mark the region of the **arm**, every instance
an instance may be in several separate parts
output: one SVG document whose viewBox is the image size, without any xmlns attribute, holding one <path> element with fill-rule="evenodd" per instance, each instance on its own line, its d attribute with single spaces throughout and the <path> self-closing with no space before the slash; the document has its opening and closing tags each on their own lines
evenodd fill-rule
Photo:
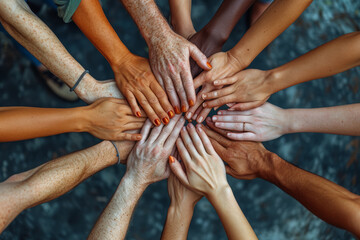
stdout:
<svg viewBox="0 0 360 240">
<path fill-rule="evenodd" d="M 140 140 L 142 135 L 125 133 L 124 131 L 137 129 L 141 128 L 146 118 L 136 118 L 132 116 L 130 109 L 124 100 L 114 99 L 108 99 L 104 98 L 97 101 L 91 105 L 82 107 L 64 109 L 46 108 L 18 107 L 4 107 L 0 108 L 0 142 L 5 142 L 22 140 L 48 136 L 71 132 L 88 132 L 97 137 L 102 139 L 115 140 Z"/>
<path fill-rule="evenodd" d="M 215 86 L 220 86 L 231 85 L 220 90 L 214 91 L 205 95 L 206 103 L 208 107 L 220 106 L 223 104 L 231 102 L 237 102 L 238 104 L 232 107 L 234 109 L 240 108 L 247 109 L 249 105 L 256 105 L 265 101 L 272 94 L 286 88 L 315 79 L 327 77 L 347 70 L 360 65 L 360 49 L 359 45 L 360 39 L 360 32 L 356 32 L 341 36 L 307 53 L 292 61 L 272 70 L 264 71 L 251 69 L 240 72 L 231 77 L 213 82 Z"/>
<path fill-rule="evenodd" d="M 196 31 L 193 25 L 191 17 L 191 10 L 192 0 L 169 0 L 169 4 L 171 16 L 171 25 L 174 31 L 180 35 L 181 36 L 187 39 L 196 32 Z"/>
<path fill-rule="evenodd" d="M 204 128 L 217 153 L 221 156 L 224 161 L 228 163 L 226 169 L 227 173 L 236 178 L 243 179 L 253 179 L 259 177 L 273 183 L 290 195 L 296 199 L 314 214 L 328 223 L 351 232 L 358 237 L 360 236 L 360 197 L 350 192 L 344 188 L 334 183 L 316 175 L 298 168 L 282 159 L 275 154 L 266 150 L 261 143 L 252 142 L 232 141 L 209 129 Z"/>
<path fill-rule="evenodd" d="M 155 128 L 151 129 L 152 125 L 150 121 L 146 122 L 141 132 L 143 136 L 142 140 L 137 143 L 129 156 L 127 163 L 127 170 L 119 186 L 107 207 L 101 215 L 96 223 L 89 236 L 89 239 L 124 239 L 126 234 L 135 205 L 145 189 L 152 183 L 162 180 L 168 177 L 169 171 L 167 164 L 167 159 L 174 146 L 181 128 L 184 124 L 184 119 L 177 115 L 167 126 Z"/>
<path fill-rule="evenodd" d="M 94 45 L 104 56 L 112 67 L 117 85 L 128 101 L 132 109 L 135 116 L 141 117 L 141 111 L 139 107 L 138 102 L 142 107 L 147 115 L 155 125 L 160 125 L 160 121 L 167 125 L 169 118 L 174 116 L 173 108 L 169 102 L 165 92 L 157 81 L 152 73 L 148 60 L 144 58 L 134 55 L 130 52 L 122 42 L 109 22 L 104 13 L 98 0 L 82 0 L 72 18 L 73 20 L 80 29 Z"/>
<path fill-rule="evenodd" d="M 206 196 L 217 212 L 225 229 L 227 235 L 229 240 L 252 239 L 257 239 L 256 235 L 241 210 L 237 203 L 230 187 L 226 179 L 225 168 L 223 161 L 217 154 L 211 144 L 209 139 L 200 126 L 196 129 L 192 124 L 188 124 L 181 132 L 181 137 L 177 141 L 177 148 L 185 167 L 185 171 L 181 166 L 180 162 L 170 157 L 170 167 L 173 172 L 184 185 L 193 191 Z"/>
<path fill-rule="evenodd" d="M 54 199 L 64 194 L 72 189 L 83 181 L 97 172 L 111 165 L 115 164 L 118 160 L 114 146 L 108 141 L 104 141 L 90 148 L 64 156 L 49 162 L 29 171 L 18 174 L 12 176 L 4 182 L 0 183 L 0 202 L 2 207 L 0 213 L 0 233 L 7 227 L 16 216 L 26 209 Z M 125 161 L 134 144 L 133 142 L 124 141 L 116 143 L 120 153 L 121 159 Z"/>
<path fill-rule="evenodd" d="M 202 103 L 206 98 L 206 93 L 216 90 L 213 81 L 230 77 L 247 67 L 260 52 L 297 19 L 300 15 L 310 4 L 313 0 L 296 0 L 292 1 L 282 0 L 275 0 L 254 24 L 250 28 L 235 46 L 226 53 L 222 52 L 215 54 L 208 59 L 213 67 L 213 69 L 209 72 L 204 72 L 197 77 L 194 81 L 195 88 L 199 87 L 200 85 L 205 84 L 205 88 L 198 93 L 197 98 L 196 105 L 192 107 L 189 111 L 193 115 L 200 106 L 206 108 L 197 115 L 197 120 L 204 120 L 212 108 L 208 103 Z M 251 104 L 245 105 L 242 110 L 253 108 L 262 105 L 266 100 L 264 101 L 255 101 Z M 231 102 L 226 99 L 222 105 Z M 217 88 L 221 88 L 221 86 L 216 86 Z"/>
<path fill-rule="evenodd" d="M 196 96 L 189 63 L 190 57 L 196 61 L 199 66 L 205 70 L 210 70 L 212 66 L 207 63 L 207 59 L 200 51 L 197 47 L 172 31 L 170 27 L 158 9 L 154 0 L 122 0 L 124 5 L 136 23 L 149 48 L 149 56 L 151 68 L 154 74 L 161 85 L 165 87 L 168 96 L 170 101 L 176 110 L 186 112 L 190 106 L 194 105 Z"/>
</svg>

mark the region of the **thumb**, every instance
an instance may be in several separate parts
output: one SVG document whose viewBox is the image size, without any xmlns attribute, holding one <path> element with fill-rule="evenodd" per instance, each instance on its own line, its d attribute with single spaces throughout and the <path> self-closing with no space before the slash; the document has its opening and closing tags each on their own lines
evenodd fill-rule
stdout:
<svg viewBox="0 0 360 240">
<path fill-rule="evenodd" d="M 211 64 L 208 61 L 207 57 L 194 45 L 190 46 L 190 56 L 197 64 L 200 67 L 204 70 L 211 70 L 212 68 Z"/>
<path fill-rule="evenodd" d="M 228 165 L 225 166 L 226 172 L 226 173 L 232 176 L 232 177 L 236 177 L 236 172 Z"/>
<path fill-rule="evenodd" d="M 169 162 L 170 168 L 173 173 L 179 180 L 183 185 L 188 186 L 189 186 L 189 182 L 185 172 L 179 161 L 174 157 L 173 156 L 169 156 Z"/>
</svg>

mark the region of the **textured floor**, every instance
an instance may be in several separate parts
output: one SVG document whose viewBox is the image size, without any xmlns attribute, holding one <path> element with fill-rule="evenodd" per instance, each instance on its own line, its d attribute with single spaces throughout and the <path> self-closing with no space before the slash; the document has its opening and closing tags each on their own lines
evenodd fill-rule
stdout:
<svg viewBox="0 0 360 240">
<path fill-rule="evenodd" d="M 66 239 L 70 240 L 85 239 L 102 210 L 115 190 L 125 170 L 125 166 L 114 166 L 96 174 L 69 193 L 53 201 L 25 211 L 2 233 L 0 239 Z M 240 205 L 260 239 L 272 239 L 276 240 L 289 239 L 353 239 L 350 234 L 329 225 L 318 219 L 293 199 L 274 186 L 262 180 L 240 181 L 228 177 Z M 318 0 L 313 3 L 298 20 L 268 47 L 254 62 L 252 67 L 267 69 L 278 66 L 318 46 L 343 34 L 358 30 L 360 25 L 360 0 Z M 265 144 L 268 149 L 303 168 L 327 178 L 345 187 L 351 191 L 360 194 L 359 138 L 353 137 L 306 133 L 285 136 Z M 64 102 L 53 96 L 35 76 L 28 61 L 17 52 L 9 39 L 0 33 L 0 106 L 74 107 L 85 104 L 81 102 L 72 104 Z M 88 134 L 72 133 L 20 142 L 0 144 L 0 182 L 15 173 L 30 169 L 59 156 L 94 145 L 98 140 Z M 272 96 L 269 102 L 286 108 L 302 108 L 330 106 L 359 102 L 360 71 L 359 67 L 330 78 L 317 80 L 290 88 Z M 113 77 L 111 70 L 106 61 L 73 24 L 63 24 L 50 7 L 44 7 L 39 16 L 53 29 L 72 55 L 98 79 L 108 79 Z M 169 202 L 166 181 L 149 186 L 141 199 L 134 214 L 126 239 L 159 239 L 165 219 Z M 105 12 L 121 38 L 131 51 L 142 56 L 147 56 L 147 48 L 135 25 L 118 1 L 102 0 Z M 222 225 L 211 205 L 204 199 L 197 204 L 188 239 L 204 240 L 227 239 Z M 195 26 L 199 29 L 209 20 L 219 5 L 220 1 L 208 0 L 193 0 L 193 15 Z M 245 20 L 238 24 L 225 48 L 233 46 L 245 31 Z M 167 0 L 158 1 L 164 16 L 168 16 Z"/>
</svg>

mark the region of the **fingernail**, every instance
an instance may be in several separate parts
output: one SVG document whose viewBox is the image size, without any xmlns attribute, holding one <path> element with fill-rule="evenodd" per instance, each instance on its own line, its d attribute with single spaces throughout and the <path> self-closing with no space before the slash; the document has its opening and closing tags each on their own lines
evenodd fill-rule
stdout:
<svg viewBox="0 0 360 240">
<path fill-rule="evenodd" d="M 137 117 L 141 117 L 141 112 L 137 111 L 136 114 Z"/>
<path fill-rule="evenodd" d="M 212 69 L 212 65 L 208 62 L 207 63 L 208 68 Z"/>
<path fill-rule="evenodd" d="M 191 123 L 192 121 L 192 119 L 188 119 L 188 122 Z"/>
<path fill-rule="evenodd" d="M 169 123 L 169 119 L 166 117 L 165 116 L 162 120 L 165 125 Z"/>
<path fill-rule="evenodd" d="M 171 120 L 175 115 L 174 113 L 171 109 L 168 113 L 168 114 Z"/>
<path fill-rule="evenodd" d="M 220 82 L 216 80 L 215 82 L 214 80 L 214 85 L 218 85 L 219 83 Z"/>
<path fill-rule="evenodd" d="M 141 140 L 142 138 L 142 136 L 140 135 L 136 135 L 136 140 Z"/>
<path fill-rule="evenodd" d="M 194 101 L 193 100 L 189 100 L 188 102 L 190 107 L 193 106 L 194 106 Z"/>
<path fill-rule="evenodd" d="M 174 108 L 176 114 L 180 114 L 181 113 L 178 107 L 176 105 Z"/>
<path fill-rule="evenodd" d="M 221 111 L 219 111 L 218 114 L 221 115 L 224 113 Z"/>
<path fill-rule="evenodd" d="M 193 114 L 195 115 L 191 118 L 194 120 L 197 118 L 198 114 Z"/>
<path fill-rule="evenodd" d="M 184 125 L 182 128 L 182 131 L 186 131 L 186 127 Z"/>
<path fill-rule="evenodd" d="M 211 118 L 209 117 L 207 117 L 206 120 L 207 121 L 211 122 Z"/>
<path fill-rule="evenodd" d="M 202 94 L 202 99 L 206 100 L 204 99 L 206 99 L 206 94 Z"/>
<path fill-rule="evenodd" d="M 198 123 L 197 128 L 201 133 L 203 131 L 202 126 L 203 125 L 199 124 Z"/>
<path fill-rule="evenodd" d="M 186 117 L 189 121 L 191 119 L 192 113 L 191 112 L 187 112 L 186 115 Z"/>
<path fill-rule="evenodd" d="M 215 121 L 215 126 L 219 127 L 220 125 L 220 123 L 216 122 Z"/>
<path fill-rule="evenodd" d="M 186 106 L 182 106 L 181 109 L 182 112 L 186 112 L 187 110 Z"/>
<path fill-rule="evenodd" d="M 214 115 L 212 118 L 213 121 L 216 121 L 217 119 L 216 115 L 215 117 Z"/>
<path fill-rule="evenodd" d="M 159 119 L 156 119 L 154 122 L 156 126 L 159 126 L 161 124 Z"/>
<path fill-rule="evenodd" d="M 170 156 L 169 155 L 169 160 L 170 164 L 175 163 L 175 161 L 174 157 Z"/>
<path fill-rule="evenodd" d="M 203 103 L 203 107 L 206 108 L 207 104 L 205 103 Z"/>
<path fill-rule="evenodd" d="M 197 122 L 201 123 L 203 121 L 203 117 L 201 116 L 200 116 L 197 121 Z"/>
<path fill-rule="evenodd" d="M 190 129 L 194 128 L 193 124 L 189 124 L 187 125 Z"/>
</svg>

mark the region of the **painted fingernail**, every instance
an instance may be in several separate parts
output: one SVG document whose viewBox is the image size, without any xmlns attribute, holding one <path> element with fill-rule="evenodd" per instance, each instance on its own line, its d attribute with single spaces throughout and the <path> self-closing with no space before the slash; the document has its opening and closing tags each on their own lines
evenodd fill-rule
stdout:
<svg viewBox="0 0 360 240">
<path fill-rule="evenodd" d="M 159 119 L 156 119 L 154 122 L 156 126 L 159 126 L 161 124 Z"/>
<path fill-rule="evenodd" d="M 206 99 L 206 94 L 202 94 L 202 99 L 206 100 L 204 99 Z"/>
<path fill-rule="evenodd" d="M 175 115 L 174 113 L 171 109 L 168 113 L 168 114 L 171 120 Z"/>
<path fill-rule="evenodd" d="M 175 163 L 175 160 L 173 156 L 169 156 L 169 162 L 170 164 Z"/>
<path fill-rule="evenodd" d="M 190 107 L 194 106 L 194 101 L 193 100 L 189 100 L 188 102 Z"/>
<path fill-rule="evenodd" d="M 181 109 L 182 112 L 186 112 L 187 110 L 186 106 L 182 106 Z"/>
<path fill-rule="evenodd" d="M 214 80 L 214 85 L 218 85 L 219 83 L 220 82 L 216 80 L 215 82 Z"/>
<path fill-rule="evenodd" d="M 203 117 L 201 116 L 200 116 L 197 121 L 197 122 L 201 123 L 203 121 Z"/>
<path fill-rule="evenodd" d="M 186 115 L 186 117 L 189 121 L 191 119 L 192 113 L 191 112 L 187 112 Z"/>
<path fill-rule="evenodd" d="M 216 115 L 215 117 L 214 115 L 212 118 L 213 121 L 216 121 L 217 119 Z"/>
<path fill-rule="evenodd" d="M 178 107 L 176 105 L 174 108 L 176 114 L 180 114 L 181 113 Z"/>
<path fill-rule="evenodd" d="M 190 124 L 193 120 L 192 119 L 188 119 L 188 121 Z"/>
<path fill-rule="evenodd" d="M 208 62 L 207 63 L 208 68 L 212 69 L 212 65 Z"/>
<path fill-rule="evenodd" d="M 162 120 L 165 125 L 169 123 L 169 119 L 166 117 L 165 116 Z"/>
<path fill-rule="evenodd" d="M 137 117 L 141 117 L 141 112 L 137 111 L 136 114 Z"/>
</svg>

